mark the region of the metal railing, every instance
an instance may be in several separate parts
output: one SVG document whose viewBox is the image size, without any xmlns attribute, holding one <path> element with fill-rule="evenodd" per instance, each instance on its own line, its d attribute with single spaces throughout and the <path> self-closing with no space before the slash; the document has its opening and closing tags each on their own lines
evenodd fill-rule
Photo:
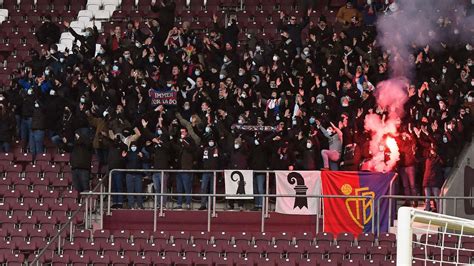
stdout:
<svg viewBox="0 0 474 266">
<path fill-rule="evenodd" d="M 107 192 L 103 193 L 91 192 L 82 192 L 81 195 L 85 198 L 98 195 L 100 197 L 106 196 L 110 197 L 115 195 L 130 196 L 154 196 L 154 207 L 153 205 L 154 217 L 153 224 L 154 232 L 157 228 L 157 220 L 158 214 L 157 207 L 158 197 L 179 196 L 191 196 L 208 197 L 209 203 L 212 198 L 221 197 L 245 198 L 260 197 L 267 198 L 290 197 L 294 198 L 297 197 L 325 199 L 326 198 L 358 199 L 362 199 L 371 201 L 371 212 L 374 213 L 375 209 L 375 200 L 373 196 L 329 195 L 300 195 L 288 194 L 284 195 L 266 194 L 248 194 L 244 195 L 228 194 L 218 194 L 214 193 L 210 194 L 197 194 L 175 193 L 131 193 L 113 192 L 109 193 Z M 265 228 L 265 220 L 267 217 L 265 216 L 266 208 L 266 201 L 262 201 L 261 220 L 261 231 L 264 232 Z M 211 232 L 211 218 L 216 217 L 211 215 L 211 208 L 208 208 L 207 219 L 207 231 Z M 320 208 L 318 208 L 316 215 L 317 222 L 316 223 L 316 232 L 319 232 L 319 221 L 321 216 L 324 218 L 321 214 L 321 204 L 319 204 Z M 103 225 L 103 218 L 105 211 L 105 209 L 101 201 L 99 208 L 102 222 L 99 224 Z M 375 229 L 375 219 L 371 219 L 372 233 Z"/>
<path fill-rule="evenodd" d="M 221 194 L 216 194 L 217 182 L 217 174 L 224 174 L 224 170 L 185 170 L 163 169 L 158 170 L 152 169 L 114 169 L 109 172 L 108 177 L 108 192 L 112 193 L 112 175 L 117 172 L 130 173 L 137 173 L 148 174 L 159 173 L 161 174 L 160 183 L 160 201 L 159 216 L 162 217 L 164 216 L 163 208 L 163 203 L 164 199 L 162 199 L 168 195 L 164 191 L 164 174 L 170 174 L 187 173 L 191 174 L 208 173 L 213 173 L 212 187 L 215 195 L 212 199 L 213 200 L 212 204 L 207 204 L 212 207 L 212 216 L 216 218 L 216 198 L 226 196 Z M 265 174 L 265 190 L 267 194 L 269 193 L 270 175 L 280 171 L 264 171 L 254 170 L 252 174 Z M 264 198 L 265 205 L 264 203 L 261 208 L 265 210 L 264 216 L 267 217 L 269 216 L 269 200 L 270 196 Z M 398 177 L 398 173 L 395 173 L 390 182 L 389 192 L 392 196 L 394 192 L 394 183 Z M 107 215 L 111 215 L 111 200 L 112 194 L 108 194 Z M 191 194 L 191 196 L 198 196 L 202 194 Z M 122 193 L 121 193 L 115 195 L 127 195 Z M 272 194 L 273 198 L 276 195 Z M 305 172 L 304 170 L 299 172 Z M 310 171 L 313 172 L 318 172 L 316 171 Z M 209 195 L 205 194 L 204 196 Z M 146 195 L 150 195 L 149 193 Z"/>
<path fill-rule="evenodd" d="M 469 199 L 474 200 L 474 196 L 416 196 L 394 195 L 384 195 L 376 199 L 377 213 L 377 227 L 378 225 L 377 231 L 380 235 L 380 205 L 383 200 L 389 200 L 389 212 L 388 227 L 392 226 L 392 209 L 397 207 L 397 205 L 392 206 L 392 200 L 398 201 L 415 200 L 430 200 L 449 201 L 453 201 L 454 212 L 454 216 L 458 215 L 457 214 L 457 201 L 462 200 Z M 438 204 L 441 206 L 443 204 Z"/>
<path fill-rule="evenodd" d="M 74 228 L 73 223 L 75 217 L 81 212 L 84 207 L 86 210 L 85 214 L 89 213 L 88 212 L 88 208 L 92 208 L 92 204 L 88 204 L 89 198 L 84 199 L 85 204 L 81 204 L 79 208 L 70 216 L 67 223 L 63 224 L 55 236 L 52 237 L 50 241 L 46 245 L 46 246 L 39 251 L 37 255 L 31 263 L 26 262 L 27 265 L 40 265 L 40 260 L 52 246 L 57 239 L 58 244 L 57 248 L 60 249 L 61 245 L 61 235 L 68 227 L 70 231 L 70 237 L 72 237 Z M 103 192 L 103 179 L 98 179 L 98 183 L 95 186 L 92 191 L 95 191 L 99 189 Z M 84 219 L 84 222 L 87 226 L 87 214 Z"/>
</svg>

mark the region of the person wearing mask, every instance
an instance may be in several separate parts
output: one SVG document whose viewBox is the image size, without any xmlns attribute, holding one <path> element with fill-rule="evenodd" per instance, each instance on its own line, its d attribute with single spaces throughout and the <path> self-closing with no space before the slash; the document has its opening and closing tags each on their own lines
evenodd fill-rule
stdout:
<svg viewBox="0 0 474 266">
<path fill-rule="evenodd" d="M 94 57 L 95 56 L 97 39 L 98 39 L 99 35 L 99 33 L 96 26 L 94 21 L 93 20 L 94 24 L 93 28 L 87 28 L 84 35 L 80 35 L 76 33 L 74 29 L 70 27 L 70 23 L 64 20 L 63 24 L 66 28 L 75 38 L 81 42 L 80 51 L 82 55 L 86 58 L 90 59 Z"/>
<path fill-rule="evenodd" d="M 180 128 L 180 136 L 177 142 L 174 146 L 178 157 L 178 161 L 179 169 L 184 170 L 192 170 L 194 162 L 194 151 L 196 146 L 194 141 L 188 134 L 188 130 L 185 128 Z M 193 177 L 192 173 L 186 172 L 179 172 L 176 177 L 177 193 L 181 193 L 192 194 L 192 187 Z M 176 209 L 182 209 L 183 198 L 182 196 L 178 196 Z M 186 196 L 186 207 L 188 210 L 191 209 L 191 196 Z"/>
<path fill-rule="evenodd" d="M 139 150 L 136 142 L 132 142 L 129 151 L 123 151 L 122 156 L 125 160 L 126 169 L 142 169 L 143 155 Z M 128 172 L 127 171 L 126 178 L 127 193 L 143 193 L 143 187 L 142 175 L 138 173 Z M 138 208 L 143 210 L 143 196 L 138 196 L 128 195 L 128 208 L 133 209 Z"/>
<path fill-rule="evenodd" d="M 440 173 L 441 161 L 439 156 L 436 150 L 436 147 L 432 144 L 429 150 L 429 155 L 426 159 L 425 164 L 425 169 L 423 177 L 423 187 L 426 197 L 435 196 L 440 196 Z M 430 204 L 431 199 L 425 199 L 425 211 L 437 212 L 437 208 L 439 207 L 439 199 L 433 200 L 433 204 Z"/>
<path fill-rule="evenodd" d="M 109 138 L 104 138 L 104 139 L 108 146 L 108 159 L 107 157 L 108 166 L 107 164 L 109 174 L 113 169 L 125 169 L 125 160 L 122 156 L 122 153 L 127 150 L 127 146 L 123 142 L 118 134 L 112 136 Z M 123 185 L 125 178 L 125 173 L 120 171 L 112 171 L 112 192 L 116 192 L 119 193 L 124 191 Z M 123 208 L 123 195 L 112 195 L 112 208 Z"/>
<path fill-rule="evenodd" d="M 416 171 L 416 142 L 414 138 L 405 130 L 398 139 L 398 145 L 400 154 L 400 158 L 398 171 L 401 179 L 404 191 L 404 195 L 409 196 L 417 196 L 417 191 L 415 183 Z M 405 205 L 409 206 L 411 205 L 409 200 L 405 200 Z M 413 202 L 413 206 L 416 207 L 418 202 L 415 199 Z"/>
<path fill-rule="evenodd" d="M 32 119 L 31 129 L 32 127 L 32 133 L 30 139 L 30 150 L 32 154 L 34 160 L 36 155 L 44 152 L 44 141 L 46 125 L 46 117 L 44 111 L 45 107 L 43 103 L 38 100 L 34 102 L 33 114 Z"/>
<path fill-rule="evenodd" d="M 166 170 L 171 168 L 171 162 L 172 158 L 171 149 L 171 144 L 168 135 L 164 134 L 161 128 L 156 130 L 156 137 L 153 138 L 151 145 L 147 148 L 151 155 L 153 168 L 155 170 Z M 152 177 L 155 193 L 161 193 L 163 187 L 163 193 L 167 193 L 168 181 L 169 177 L 169 173 L 165 172 L 155 172 Z M 163 208 L 165 208 L 167 201 L 167 197 L 163 195 Z M 158 203 L 160 205 L 161 198 Z"/>
<path fill-rule="evenodd" d="M 318 120 L 316 121 L 318 129 L 320 129 L 324 136 L 328 139 L 329 145 L 329 149 L 322 149 L 321 154 L 323 160 L 323 164 L 325 169 L 338 170 L 337 164 L 330 167 L 330 162 L 337 163 L 341 157 L 343 135 L 342 131 L 338 128 L 331 122 L 331 126 L 325 129 Z"/>
<path fill-rule="evenodd" d="M 68 141 L 64 136 L 63 138 L 64 150 L 71 152 L 70 157 L 70 163 L 72 171 L 72 180 L 74 189 L 78 191 L 79 193 L 90 190 L 90 184 L 89 186 L 92 158 L 93 152 L 92 143 L 89 137 L 78 132 L 74 134 L 75 139 L 71 151 L 71 146 L 67 145 Z"/>
<path fill-rule="evenodd" d="M 267 171 L 269 162 L 268 149 L 267 145 L 261 137 L 256 134 L 253 139 L 253 145 L 249 146 L 251 147 L 249 162 L 250 168 L 254 170 L 254 176 L 253 180 L 254 190 L 254 194 L 265 194 L 266 192 L 265 179 L 266 181 L 266 173 L 257 171 Z M 262 209 L 263 201 L 263 197 L 255 197 L 255 206 L 251 211 L 259 211 Z"/>
<path fill-rule="evenodd" d="M 208 145 L 203 149 L 202 154 L 202 166 L 204 170 L 219 170 L 220 150 L 217 146 L 215 140 L 212 136 L 208 141 Z M 214 181 L 214 172 L 207 172 L 202 174 L 201 187 L 201 194 L 210 194 L 214 193 L 213 187 Z M 204 195 L 201 199 L 201 205 L 199 210 L 204 210 L 208 208 L 210 203 L 208 203 L 208 197 Z"/>
<path fill-rule="evenodd" d="M 21 98 L 21 127 L 20 131 L 21 139 L 21 145 L 24 151 L 26 149 L 28 144 L 32 145 L 31 139 L 32 139 L 31 127 L 32 125 L 32 119 L 35 103 L 35 99 L 33 87 L 26 90 L 22 90 L 20 94 Z"/>
</svg>

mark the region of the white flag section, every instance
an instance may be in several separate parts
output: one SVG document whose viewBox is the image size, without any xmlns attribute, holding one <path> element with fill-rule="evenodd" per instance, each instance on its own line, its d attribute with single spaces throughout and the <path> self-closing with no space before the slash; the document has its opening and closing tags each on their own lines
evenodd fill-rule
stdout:
<svg viewBox="0 0 474 266">
<path fill-rule="evenodd" d="M 320 171 L 278 171 L 276 174 L 276 195 L 322 195 L 321 173 Z M 276 212 L 285 214 L 308 215 L 314 215 L 318 213 L 320 205 L 320 198 L 298 197 L 276 197 Z"/>
<path fill-rule="evenodd" d="M 225 193 L 227 194 L 244 195 L 249 194 L 253 194 L 253 170 L 224 170 L 225 180 Z M 253 199 L 253 197 L 247 197 L 243 198 L 235 197 L 225 197 L 228 199 L 243 199 L 241 200 L 249 199 Z"/>
</svg>

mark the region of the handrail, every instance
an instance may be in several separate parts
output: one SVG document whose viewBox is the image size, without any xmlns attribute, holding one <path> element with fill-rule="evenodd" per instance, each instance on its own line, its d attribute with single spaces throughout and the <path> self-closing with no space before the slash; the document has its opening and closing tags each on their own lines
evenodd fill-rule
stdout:
<svg viewBox="0 0 474 266">
<path fill-rule="evenodd" d="M 379 235 L 380 233 L 380 209 L 381 201 L 384 200 L 423 200 L 431 199 L 436 200 L 453 200 L 455 212 L 457 207 L 457 202 L 458 200 L 469 199 L 474 200 L 474 196 L 415 196 L 395 195 L 383 195 L 376 199 L 377 211 L 378 218 L 377 227 L 378 225 L 377 231 Z M 389 217 L 391 217 L 391 215 L 392 207 L 390 203 L 389 210 Z M 391 224 L 391 219 L 389 219 L 388 222 L 389 228 Z M 455 214 L 454 216 L 456 216 L 456 212 Z"/>
<path fill-rule="evenodd" d="M 227 197 L 242 198 L 261 197 L 265 198 L 274 197 L 294 197 L 317 198 L 321 199 L 328 198 L 346 198 L 367 199 L 375 203 L 375 199 L 373 196 L 351 195 L 306 195 L 284 194 L 279 195 L 273 194 L 247 194 L 243 195 L 239 194 L 223 194 L 211 193 L 205 194 L 167 193 L 139 193 L 117 192 L 84 192 L 80 193 L 85 197 L 96 196 L 94 195 L 109 196 L 119 195 L 128 196 L 151 196 L 155 197 L 154 202 L 157 202 L 156 197 L 173 196 L 189 196 L 189 195 L 201 197 L 208 197 L 209 200 L 216 197 Z M 262 222 L 261 231 L 264 232 L 264 225 L 265 201 L 262 201 L 263 204 L 262 209 Z M 156 222 L 157 224 L 156 211 L 157 207 L 155 203 L 153 207 L 154 213 L 154 229 L 156 232 Z M 207 230 L 210 231 L 211 212 L 209 207 L 208 209 L 208 226 Z M 372 218 L 371 222 L 372 228 L 373 233 L 375 229 L 375 218 Z M 375 210 L 375 206 L 373 203 L 371 206 L 371 211 L 373 214 Z M 101 218 L 103 222 L 104 212 L 101 210 Z M 315 216 L 317 217 L 319 223 L 319 212 L 317 212 Z M 99 209 L 103 210 L 102 205 Z"/>
<path fill-rule="evenodd" d="M 73 220 L 78 214 L 85 206 L 87 204 L 81 204 L 80 206 L 73 214 L 69 219 L 67 223 L 63 224 L 59 231 L 58 232 L 46 245 L 38 254 L 32 262 L 30 263 L 27 262 L 27 265 L 35 265 L 33 264 L 39 265 L 39 260 L 45 253 L 56 240 L 60 237 L 63 232 L 68 226 L 71 227 L 72 225 Z M 104 181 L 101 177 L 97 180 L 99 181 L 93 189 L 92 191 L 96 191 L 99 187 L 103 185 L 103 181 Z"/>
</svg>

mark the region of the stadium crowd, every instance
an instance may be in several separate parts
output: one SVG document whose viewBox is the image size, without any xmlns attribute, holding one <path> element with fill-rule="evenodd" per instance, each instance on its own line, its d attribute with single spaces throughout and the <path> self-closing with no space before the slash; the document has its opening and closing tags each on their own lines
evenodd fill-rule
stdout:
<svg viewBox="0 0 474 266">
<path fill-rule="evenodd" d="M 70 152 L 74 186 L 79 191 L 88 190 L 92 156 L 97 156 L 101 166 L 111 169 L 172 169 L 337 170 L 363 170 L 363 161 L 370 160 L 369 141 L 372 134 L 364 129 L 364 115 L 374 113 L 382 116 L 388 112 L 377 105 L 374 93 L 379 82 L 389 78 L 391 52 L 382 50 L 377 44 L 376 17 L 383 16 L 384 5 L 354 6 L 350 1 L 338 11 L 336 23 L 328 23 L 324 15 L 311 22 L 311 8 L 301 17 L 280 13 L 280 37 L 269 42 L 258 35 L 250 36 L 245 44 L 238 45 L 239 26 L 234 19 L 223 25 L 222 18 L 213 15 L 214 27 L 206 33 L 193 31 L 192 23 L 186 21 L 174 27 L 175 7 L 174 1 L 158 2 L 152 7 L 158 18 L 129 22 L 126 28 L 116 27 L 108 36 L 107 43 L 96 52 L 96 45 L 99 34 L 97 28 L 88 28 L 84 34 L 78 34 L 64 21 L 65 26 L 82 45 L 75 45 L 71 51 L 61 52 L 47 37 L 49 49 L 33 50 L 31 61 L 17 71 L 9 86 L 0 93 L 0 144 L 3 152 L 9 152 L 14 141 L 19 141 L 24 150 L 36 155 L 44 152 L 44 142 L 47 137 L 62 151 Z M 474 86 L 472 48 L 470 44 L 454 42 L 436 46 L 413 47 L 411 62 L 415 71 L 407 90 L 409 99 L 405 106 L 406 115 L 401 122 L 397 142 L 402 156 L 396 170 L 400 175 L 405 195 L 437 194 L 465 143 L 471 141 L 471 109 Z M 175 178 L 177 193 L 192 193 L 194 179 L 200 179 L 202 193 L 211 192 L 213 174 L 192 175 L 186 172 L 163 176 L 157 173 L 152 176 L 155 190 L 160 191 L 161 178 L 167 190 L 169 178 Z M 142 192 L 142 174 L 115 172 L 112 181 L 113 192 Z M 254 193 L 265 193 L 265 175 L 255 173 Z M 128 208 L 143 208 L 143 197 L 128 197 Z M 446 18 L 439 18 L 438 25 L 450 32 L 458 25 Z M 190 207 L 191 197 L 178 197 L 177 208 Z M 113 196 L 114 207 L 121 207 L 125 200 L 120 196 Z M 262 198 L 256 198 L 255 209 L 262 208 Z M 206 209 L 208 204 L 203 197 L 200 209 Z M 301 33 L 308 27 L 307 36 Z"/>
</svg>

